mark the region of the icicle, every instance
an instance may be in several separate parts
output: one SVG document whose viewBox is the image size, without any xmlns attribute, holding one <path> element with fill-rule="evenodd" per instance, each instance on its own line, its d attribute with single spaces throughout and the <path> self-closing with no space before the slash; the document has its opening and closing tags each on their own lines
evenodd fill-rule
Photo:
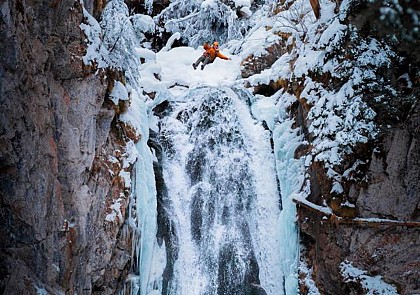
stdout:
<svg viewBox="0 0 420 295">
<path fill-rule="evenodd" d="M 304 181 L 304 164 L 303 159 L 294 159 L 294 153 L 297 147 L 301 144 L 302 140 L 298 133 L 298 129 L 292 129 L 293 120 L 282 118 L 284 121 L 276 125 L 273 134 L 277 173 L 280 185 L 283 209 L 280 214 L 280 239 L 281 243 L 279 256 L 282 263 L 282 270 L 285 280 L 284 286 L 285 294 L 290 295 L 298 294 L 298 281 L 297 272 L 299 256 L 299 239 L 296 221 L 296 204 L 292 201 L 292 196 L 300 193 L 301 188 Z"/>
</svg>

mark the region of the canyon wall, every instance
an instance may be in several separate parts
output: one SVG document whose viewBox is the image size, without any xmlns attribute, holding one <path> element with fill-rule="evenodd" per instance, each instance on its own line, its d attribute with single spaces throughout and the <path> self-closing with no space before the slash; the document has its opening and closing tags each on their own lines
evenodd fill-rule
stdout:
<svg viewBox="0 0 420 295">
<path fill-rule="evenodd" d="M 84 36 L 79 27 L 83 20 L 81 3 L 65 0 L 41 1 L 6 0 L 0 3 L 0 248 L 0 294 L 64 293 L 69 294 L 114 294 L 120 287 L 132 263 L 132 232 L 125 222 L 129 200 L 129 189 L 120 174 L 127 141 L 138 140 L 126 125 L 118 121 L 120 110 L 107 98 L 115 80 L 123 81 L 122 74 L 114 71 L 100 71 L 84 65 L 81 59 L 85 52 Z M 420 140 L 419 71 L 418 43 L 399 40 L 397 52 L 407 57 L 402 63 L 397 59 L 384 73 L 396 90 L 390 105 L 375 105 L 376 123 L 381 129 L 376 139 L 357 147 L 354 154 L 345 159 L 342 170 L 346 170 L 358 160 L 363 161 L 353 179 L 343 181 L 344 194 L 331 194 L 332 183 L 322 162 L 315 162 L 308 166 L 306 178 L 312 183 L 308 202 L 332 208 L 332 214 L 326 214 L 298 203 L 298 220 L 303 247 L 302 258 L 313 270 L 312 279 L 322 294 L 364 294 L 361 281 L 346 282 L 339 265 L 348 261 L 371 277 L 381 276 L 384 281 L 396 287 L 401 294 L 420 294 L 419 228 L 420 216 Z M 312 136 L 309 132 L 307 116 L 310 106 L 301 96 L 304 81 L 282 81 L 255 87 L 255 92 L 269 96 L 280 90 L 296 95 L 297 100 L 290 111 L 309 144 L 296 150 L 296 157 L 309 154 Z M 282 43 L 269 48 L 265 57 L 252 57 L 244 62 L 243 77 L 248 77 L 269 67 L 283 54 L 294 49 L 286 34 Z M 373 35 L 367 22 L 379 19 L 372 11 L 360 9 L 347 21 L 360 27 L 369 38 Z M 84 6 L 97 19 L 104 5 L 103 1 L 85 1 Z M 310 78 L 334 86 L 335 81 L 310 73 Z M 410 77 L 411 85 L 398 78 L 405 73 Z M 302 295 L 310 292 L 302 282 Z"/>
<path fill-rule="evenodd" d="M 77 1 L 41 1 L 7 0 L 0 3 L 0 200 L 0 294 L 43 294 L 43 290 L 52 294 L 112 294 L 119 287 L 121 278 L 130 266 L 131 249 L 130 232 L 124 222 L 128 201 L 128 189 L 119 175 L 125 145 L 128 139 L 125 135 L 125 125 L 118 122 L 118 111 L 107 98 L 108 93 L 119 73 L 109 71 L 95 74 L 96 69 L 83 66 L 81 58 L 85 52 L 84 36 L 79 27 L 83 20 L 82 5 Z M 92 15 L 98 15 L 104 3 L 88 1 L 83 4 Z M 116 202 L 121 210 L 110 208 Z"/>
</svg>

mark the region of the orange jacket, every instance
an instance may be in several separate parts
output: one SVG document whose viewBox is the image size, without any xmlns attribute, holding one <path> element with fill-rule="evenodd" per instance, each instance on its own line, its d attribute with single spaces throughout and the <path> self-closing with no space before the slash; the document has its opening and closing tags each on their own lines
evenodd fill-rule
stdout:
<svg viewBox="0 0 420 295">
<path fill-rule="evenodd" d="M 214 61 L 216 57 L 218 57 L 222 59 L 228 60 L 229 58 L 221 53 L 220 51 L 215 49 L 215 48 L 211 46 L 206 43 L 204 46 L 205 51 L 206 50 L 203 54 L 204 56 L 209 57 L 210 57 L 210 62 L 212 62 Z"/>
</svg>

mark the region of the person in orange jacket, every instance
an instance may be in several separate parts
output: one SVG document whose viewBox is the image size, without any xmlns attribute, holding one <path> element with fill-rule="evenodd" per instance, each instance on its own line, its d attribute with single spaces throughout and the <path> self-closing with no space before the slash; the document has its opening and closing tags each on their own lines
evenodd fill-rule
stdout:
<svg viewBox="0 0 420 295">
<path fill-rule="evenodd" d="M 198 65 L 202 62 L 201 69 L 202 71 L 208 63 L 212 63 L 218 57 L 225 60 L 231 60 L 231 58 L 229 58 L 221 53 L 218 48 L 219 44 L 216 40 L 211 47 L 207 42 L 206 42 L 203 47 L 205 51 L 202 56 L 200 56 L 196 62 L 191 65 L 196 69 Z"/>
</svg>

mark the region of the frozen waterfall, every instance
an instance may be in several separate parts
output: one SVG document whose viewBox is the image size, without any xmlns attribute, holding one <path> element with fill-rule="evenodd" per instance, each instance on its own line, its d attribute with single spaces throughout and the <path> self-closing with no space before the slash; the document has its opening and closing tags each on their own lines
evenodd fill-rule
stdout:
<svg viewBox="0 0 420 295">
<path fill-rule="evenodd" d="M 162 178 L 158 186 L 158 226 L 156 239 L 141 242 L 146 245 L 154 244 L 154 250 L 147 250 L 150 256 L 150 265 L 143 269 L 140 295 L 161 294 L 182 295 L 227 294 L 231 295 L 262 294 L 275 295 L 294 294 L 286 291 L 290 275 L 290 269 L 282 254 L 280 247 L 284 246 L 281 221 L 281 202 L 274 155 L 270 142 L 270 133 L 251 117 L 249 106 L 252 95 L 243 89 L 224 87 L 217 88 L 201 87 L 190 90 L 181 100 L 169 102 L 159 123 L 160 129 L 156 139 L 160 147 L 158 156 L 162 165 L 161 172 L 154 172 Z M 295 236 L 292 248 L 297 249 Z M 292 255 L 291 259 L 294 266 L 296 257 Z"/>
</svg>

